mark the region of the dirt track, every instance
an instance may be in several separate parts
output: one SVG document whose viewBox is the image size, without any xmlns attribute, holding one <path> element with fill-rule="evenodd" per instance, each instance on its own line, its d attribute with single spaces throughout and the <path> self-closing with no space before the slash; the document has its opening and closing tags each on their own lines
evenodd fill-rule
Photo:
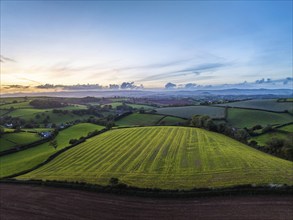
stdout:
<svg viewBox="0 0 293 220">
<path fill-rule="evenodd" d="M 270 219 L 274 220 L 281 219 L 293 219 L 293 198 L 289 196 L 255 196 L 251 197 L 245 196 L 197 198 L 191 199 L 155 199 L 134 197 L 120 196 L 110 194 L 94 193 L 75 190 L 25 185 L 0 184 L 0 220 L 13 219 L 35 219 L 39 220 L 46 219 L 68 219 L 72 220 L 79 219 L 213 219 L 217 220 L 224 219 Z"/>
</svg>

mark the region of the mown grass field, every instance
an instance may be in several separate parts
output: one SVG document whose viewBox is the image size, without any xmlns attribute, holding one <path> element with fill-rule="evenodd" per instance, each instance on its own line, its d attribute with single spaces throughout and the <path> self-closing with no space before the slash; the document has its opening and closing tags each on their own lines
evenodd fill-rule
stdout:
<svg viewBox="0 0 293 220">
<path fill-rule="evenodd" d="M 243 128 L 245 127 L 250 128 L 258 124 L 263 126 L 264 127 L 268 125 L 280 125 L 291 122 L 293 121 L 293 117 L 289 114 L 285 113 L 280 113 L 268 112 L 259 110 L 239 109 L 229 108 L 228 111 L 228 115 L 227 120 L 229 124 L 235 127 L 239 128 Z"/>
<path fill-rule="evenodd" d="M 38 146 L 32 148 L 8 155 L 0 157 L 0 177 L 8 176 L 31 168 L 37 165 L 47 159 L 51 155 L 57 151 L 69 145 L 69 140 L 74 138 L 77 139 L 82 136 L 86 136 L 90 132 L 96 130 L 100 130 L 104 128 L 103 126 L 96 125 L 88 123 L 81 123 L 68 128 L 59 132 L 59 133 L 55 139 L 57 140 L 58 146 L 56 150 L 51 146 L 47 143 L 42 144 Z"/>
<path fill-rule="evenodd" d="M 17 177 L 17 179 L 31 179 L 76 181 L 107 185 L 111 177 L 116 177 L 122 182 L 132 186 L 152 188 L 173 189 L 189 189 L 197 187 L 224 187 L 245 184 L 293 184 L 293 163 L 258 151 L 223 135 L 196 128 L 162 126 L 164 127 L 149 127 L 120 129 L 112 130 L 90 139 L 76 147 L 63 153 L 47 164 L 27 174 Z"/>
<path fill-rule="evenodd" d="M 156 124 L 160 119 L 164 117 L 165 116 L 159 115 L 149 114 L 145 114 L 133 113 L 117 121 L 115 121 L 115 125 L 120 126 L 143 126 L 156 125 Z"/>
<path fill-rule="evenodd" d="M 225 108 L 220 107 L 200 106 L 186 106 L 182 107 L 167 107 L 154 109 L 160 114 L 162 114 L 174 116 L 185 118 L 190 118 L 194 115 L 207 115 L 211 117 L 212 118 L 224 118 L 225 116 Z"/>
<path fill-rule="evenodd" d="M 41 138 L 38 134 L 34 133 L 24 132 L 20 132 L 16 133 L 11 133 L 3 134 L 0 139 L 0 151 L 2 151 L 10 149 L 14 147 L 31 143 L 41 139 Z"/>
<path fill-rule="evenodd" d="M 256 100 L 251 100 L 235 102 L 227 103 L 223 104 L 219 104 L 216 106 L 226 106 L 244 108 L 251 108 L 263 110 L 275 111 L 280 112 L 278 111 L 283 111 L 288 110 L 289 112 L 293 112 L 293 107 L 292 103 L 288 102 L 277 102 L 277 100 L 275 99 L 254 99 Z"/>
</svg>

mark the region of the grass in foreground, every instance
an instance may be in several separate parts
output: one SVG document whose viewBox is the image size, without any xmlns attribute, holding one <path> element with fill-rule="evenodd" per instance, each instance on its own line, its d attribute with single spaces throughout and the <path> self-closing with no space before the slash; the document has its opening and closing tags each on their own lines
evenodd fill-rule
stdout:
<svg viewBox="0 0 293 220">
<path fill-rule="evenodd" d="M 106 185 L 111 177 L 116 177 L 126 184 L 139 187 L 170 189 L 190 189 L 196 187 L 224 187 L 245 184 L 266 184 L 275 183 L 292 185 L 293 172 L 292 167 L 293 163 L 258 151 L 223 135 L 196 128 L 176 127 L 150 127 L 121 129 L 113 130 L 92 138 L 76 147 L 69 150 L 59 156 L 52 161 L 36 170 L 22 176 L 17 177 L 17 179 L 38 179 L 47 180 L 78 181 Z"/>
<path fill-rule="evenodd" d="M 10 175 L 32 168 L 47 159 L 51 155 L 57 151 L 65 147 L 69 146 L 69 139 L 77 139 L 82 136 L 86 136 L 90 132 L 96 130 L 100 130 L 104 128 L 103 126 L 96 125 L 88 123 L 82 123 L 73 126 L 62 131 L 61 130 L 56 138 L 58 145 L 56 150 L 51 146 L 47 143 L 45 143 L 35 147 L 15 153 L 0 157 L 0 177 L 4 177 Z"/>
</svg>

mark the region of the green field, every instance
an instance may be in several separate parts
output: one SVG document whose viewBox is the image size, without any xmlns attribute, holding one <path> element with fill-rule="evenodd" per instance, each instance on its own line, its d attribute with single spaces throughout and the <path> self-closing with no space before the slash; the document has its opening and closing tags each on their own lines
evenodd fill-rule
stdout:
<svg viewBox="0 0 293 220">
<path fill-rule="evenodd" d="M 97 125 L 86 123 L 81 123 L 68 128 L 59 132 L 58 136 L 56 138 L 58 146 L 56 151 L 51 145 L 50 147 L 48 142 L 35 147 L 15 153 L 8 155 L 0 157 L 0 177 L 8 176 L 31 168 L 44 161 L 51 155 L 57 151 L 69 145 L 69 140 L 74 138 L 77 139 L 82 136 L 86 136 L 90 132 L 96 130 L 100 130 L 104 128 L 104 127 Z"/>
<path fill-rule="evenodd" d="M 291 137 L 291 141 L 293 137 L 293 135 L 287 134 L 283 132 L 276 131 L 272 132 L 271 132 L 263 134 L 260 135 L 252 138 L 249 140 L 253 140 L 257 142 L 259 146 L 266 146 L 268 141 L 274 138 L 282 139 L 284 139 L 282 140 L 287 139 Z"/>
<path fill-rule="evenodd" d="M 228 115 L 227 120 L 229 124 L 235 127 L 239 128 L 243 128 L 245 127 L 250 128 L 258 124 L 263 126 L 264 127 L 268 125 L 280 125 L 291 122 L 293 121 L 293 117 L 289 114 L 285 113 L 279 113 L 269 112 L 258 110 L 241 109 L 237 109 L 229 108 L 228 111 Z"/>
<path fill-rule="evenodd" d="M 9 116 L 14 117 L 18 117 L 27 121 L 32 120 L 40 124 L 43 124 L 43 120 L 48 116 L 49 118 L 49 122 L 58 124 L 75 121 L 76 120 L 81 120 L 89 118 L 92 115 L 85 115 L 81 116 L 71 113 L 64 114 L 60 113 L 53 113 L 51 109 L 35 109 L 32 108 L 28 109 L 17 109 L 6 115 Z M 79 106 L 68 106 L 64 108 L 62 108 L 63 110 L 84 109 L 85 107 L 81 105 Z M 36 115 L 40 116 L 37 120 Z"/>
<path fill-rule="evenodd" d="M 4 126 L 4 132 L 7 133 L 14 132 L 15 130 L 16 129 L 9 128 L 5 128 Z"/>
<path fill-rule="evenodd" d="M 257 141 L 258 145 L 262 146 L 266 146 L 268 141 L 269 141 L 274 138 L 276 138 L 286 140 L 291 140 L 291 144 L 292 143 L 293 137 L 293 124 L 291 124 L 279 128 L 273 131 L 253 137 L 249 140 L 252 140 Z"/>
<path fill-rule="evenodd" d="M 133 113 L 117 121 L 115 121 L 115 124 L 119 126 L 141 126 L 156 125 L 156 124 L 160 119 L 164 117 L 165 116 L 160 115 L 146 114 Z"/>
<path fill-rule="evenodd" d="M 125 103 L 127 106 L 130 106 L 135 109 L 139 109 L 144 108 L 146 110 L 150 110 L 155 108 L 153 106 L 138 104 L 133 104 Z M 111 102 L 113 103 L 105 104 L 106 105 L 111 105 L 112 107 L 113 108 L 117 108 L 115 107 L 119 106 L 123 104 L 122 102 Z"/>
<path fill-rule="evenodd" d="M 49 180 L 76 181 L 107 185 L 111 177 L 116 177 L 122 182 L 132 186 L 152 188 L 173 189 L 189 189 L 199 187 L 225 187 L 244 184 L 293 184 L 293 163 L 256 150 L 223 135 L 196 128 L 162 126 L 164 127 L 149 127 L 120 129 L 112 130 L 90 139 L 86 142 L 63 153 L 47 164 L 27 174 L 17 177 L 17 179 L 36 179 Z"/>
<path fill-rule="evenodd" d="M 10 149 L 14 147 L 23 145 L 31 143 L 41 139 L 41 138 L 38 134 L 34 133 L 23 132 L 19 132 L 17 133 L 8 133 L 1 136 L 0 141 L 0 151 L 2 151 Z"/>
<path fill-rule="evenodd" d="M 10 109 L 12 107 L 16 109 L 31 108 L 32 108 L 34 107 L 29 104 L 31 102 L 27 101 L 25 102 L 13 103 L 1 105 L 0 108 L 1 109 Z"/>
<path fill-rule="evenodd" d="M 184 123 L 188 121 L 186 120 L 181 118 L 169 116 L 168 116 L 164 118 L 160 121 L 159 125 L 178 125 L 180 123 Z"/>
<path fill-rule="evenodd" d="M 227 103 L 223 104 L 219 104 L 216 106 L 226 106 L 244 108 L 251 108 L 263 110 L 276 111 L 283 111 L 287 110 L 291 112 L 293 111 L 293 107 L 292 103 L 286 102 L 277 102 L 277 100 L 275 99 L 254 99 L 256 100 L 251 100 L 235 102 Z"/>
<path fill-rule="evenodd" d="M 69 113 L 65 114 L 59 113 L 54 113 L 51 111 L 47 111 L 49 112 L 45 112 L 44 115 L 40 114 L 40 118 L 38 119 L 35 118 L 35 113 L 32 117 L 35 121 L 41 124 L 42 124 L 43 120 L 48 116 L 49 116 L 49 121 L 52 123 L 60 124 L 62 123 L 71 122 L 76 120 L 80 120 L 87 119 L 92 115 L 84 115 L 80 116 L 75 114 Z"/>
<path fill-rule="evenodd" d="M 1 97 L 0 100 L 0 106 L 7 104 L 15 104 L 13 103 L 14 101 L 21 102 L 26 102 L 30 100 L 31 100 L 31 98 L 23 97 L 4 97 L 6 98 Z"/>
<path fill-rule="evenodd" d="M 4 110 L 0 109 L 0 116 L 2 116 L 8 113 L 9 111 L 8 110 Z"/>
<path fill-rule="evenodd" d="M 7 115 L 7 116 L 16 117 L 23 118 L 21 119 L 27 120 L 34 119 L 34 116 L 39 113 L 41 114 L 42 113 L 48 112 L 48 110 L 44 109 L 39 109 L 30 108 L 26 109 L 17 109 L 8 114 Z"/>
<path fill-rule="evenodd" d="M 52 131 L 55 129 L 49 128 L 23 128 L 25 129 L 21 129 L 21 131 L 25 131 L 37 133 L 42 132 L 48 131 Z"/>
<path fill-rule="evenodd" d="M 289 132 L 293 133 L 293 124 L 289 124 L 291 125 L 288 125 L 278 128 L 278 130 L 285 131 L 285 132 Z"/>
<path fill-rule="evenodd" d="M 168 115 L 185 118 L 190 118 L 194 115 L 207 115 L 211 117 L 212 118 L 224 118 L 225 116 L 225 108 L 220 107 L 200 106 L 186 106 L 182 107 L 171 107 L 159 108 L 155 109 L 159 114 L 163 114 Z"/>
</svg>

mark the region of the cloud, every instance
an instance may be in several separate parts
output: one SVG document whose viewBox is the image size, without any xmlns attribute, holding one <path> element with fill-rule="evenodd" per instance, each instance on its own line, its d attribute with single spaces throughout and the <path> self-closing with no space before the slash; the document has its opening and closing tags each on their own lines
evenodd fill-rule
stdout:
<svg viewBox="0 0 293 220">
<path fill-rule="evenodd" d="M 217 69 L 225 66 L 229 65 L 231 64 L 223 63 L 204 63 L 206 64 L 202 64 L 195 66 L 194 66 L 171 72 L 159 74 L 154 75 L 146 77 L 139 81 L 151 81 L 169 78 L 172 77 L 184 76 L 189 75 L 193 75 L 197 76 L 201 74 L 203 72 Z"/>
<path fill-rule="evenodd" d="M 277 79 L 273 80 L 269 78 L 265 79 L 266 78 L 259 79 L 261 80 L 257 80 L 256 79 L 255 84 L 281 84 L 286 85 L 291 82 L 291 83 L 293 82 L 293 78 L 292 77 L 288 77 L 284 79 Z"/>
<path fill-rule="evenodd" d="M 0 62 L 4 63 L 7 62 L 16 62 L 14 59 L 10 58 L 0 55 Z"/>
</svg>

